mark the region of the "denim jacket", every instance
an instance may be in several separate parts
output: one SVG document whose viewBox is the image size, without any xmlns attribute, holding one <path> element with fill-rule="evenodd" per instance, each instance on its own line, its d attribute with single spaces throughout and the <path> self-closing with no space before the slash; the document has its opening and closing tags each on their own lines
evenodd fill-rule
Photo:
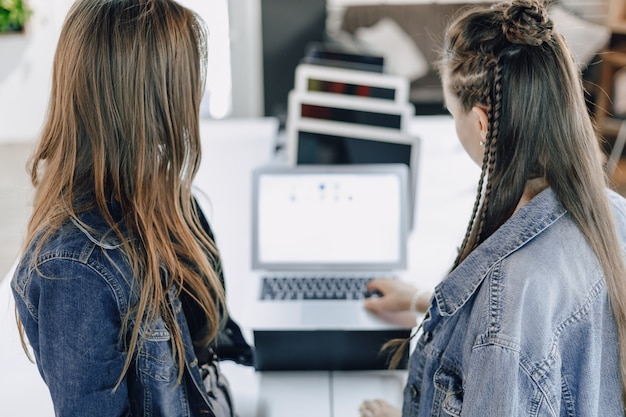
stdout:
<svg viewBox="0 0 626 417">
<path fill-rule="evenodd" d="M 179 367 L 172 355 L 169 332 L 161 318 L 133 358 L 132 364 L 118 388 L 113 389 L 122 372 L 127 353 L 124 346 L 124 335 L 120 335 L 121 325 L 128 311 L 137 301 L 131 269 L 122 251 L 122 244 L 99 215 L 92 212 L 80 218 L 90 229 L 70 220 L 45 243 L 34 260 L 33 255 L 34 241 L 30 246 L 19 264 L 12 281 L 12 286 L 18 313 L 31 346 L 40 372 L 50 391 L 56 415 L 65 417 L 130 416 L 215 416 L 210 395 L 205 388 L 198 360 L 200 353 L 194 351 L 192 335 L 181 302 L 173 288 L 166 296 L 174 308 L 177 323 L 183 337 L 185 362 L 182 383 L 177 383 Z"/>
<path fill-rule="evenodd" d="M 403 415 L 412 417 L 441 416 L 503 417 L 520 416 L 623 416 L 616 325 L 609 305 L 606 285 L 600 264 L 578 228 L 559 202 L 551 189 L 546 189 L 524 206 L 474 251 L 436 288 L 423 330 L 409 363 L 409 375 L 404 394 Z M 626 240 L 626 201 L 614 193 L 609 192 L 622 249 Z"/>
</svg>

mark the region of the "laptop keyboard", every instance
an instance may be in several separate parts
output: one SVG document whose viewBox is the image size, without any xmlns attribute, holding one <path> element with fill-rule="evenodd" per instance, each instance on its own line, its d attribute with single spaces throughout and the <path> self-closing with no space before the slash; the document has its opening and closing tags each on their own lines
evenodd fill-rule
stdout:
<svg viewBox="0 0 626 417">
<path fill-rule="evenodd" d="M 330 300 L 361 299 L 374 295 L 366 288 L 368 282 L 375 277 L 263 277 L 260 300 Z"/>
</svg>

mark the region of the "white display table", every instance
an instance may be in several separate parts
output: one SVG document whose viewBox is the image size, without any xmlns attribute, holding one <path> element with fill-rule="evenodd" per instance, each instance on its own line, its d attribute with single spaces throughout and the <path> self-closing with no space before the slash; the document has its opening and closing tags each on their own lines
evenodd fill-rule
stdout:
<svg viewBox="0 0 626 417">
<path fill-rule="evenodd" d="M 203 160 L 195 182 L 201 204 L 211 222 L 223 260 L 227 289 L 227 299 L 232 316 L 242 325 L 245 335 L 250 339 L 250 330 L 245 326 L 251 316 L 245 301 L 250 295 L 250 215 L 251 171 L 260 164 L 277 163 L 275 152 L 277 124 L 274 119 L 231 119 L 222 121 L 208 121 L 202 123 Z M 423 288 L 433 288 L 450 266 L 465 229 L 474 199 L 479 171 L 463 150 L 457 140 L 452 120 L 449 116 L 415 117 L 411 124 L 411 131 L 422 139 L 418 183 L 415 224 L 409 240 L 408 270 L 404 278 Z M 239 417 L 358 417 L 358 405 L 366 398 L 383 398 L 399 406 L 405 375 L 404 371 L 348 372 L 285 372 L 257 373 L 251 368 L 225 362 L 223 369 L 231 383 Z M 47 389 L 38 373 L 36 365 L 28 361 L 22 350 L 15 326 L 14 310 L 9 285 L 10 273 L 0 284 L 0 415 L 15 417 L 50 417 L 54 415 Z"/>
</svg>

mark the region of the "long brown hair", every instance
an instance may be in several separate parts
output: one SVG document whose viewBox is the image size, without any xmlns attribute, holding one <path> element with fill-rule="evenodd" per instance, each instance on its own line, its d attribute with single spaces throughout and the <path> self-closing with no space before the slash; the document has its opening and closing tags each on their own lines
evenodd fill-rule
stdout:
<svg viewBox="0 0 626 417">
<path fill-rule="evenodd" d="M 179 366 L 179 383 L 184 371 L 184 350 L 182 336 L 166 293 L 172 289 L 189 294 L 204 310 L 211 330 L 206 342 L 215 338 L 225 310 L 223 288 L 209 260 L 218 255 L 214 243 L 202 229 L 191 195 L 191 184 L 200 162 L 199 107 L 204 85 L 206 59 L 206 31 L 198 15 L 170 0 L 79 0 L 72 7 L 63 26 L 54 59 L 51 97 L 47 117 L 38 146 L 31 160 L 31 176 L 35 189 L 34 210 L 29 223 L 26 243 L 41 235 L 38 249 L 51 234 L 70 219 L 78 222 L 80 214 L 93 210 L 99 211 L 124 244 L 124 251 L 133 272 L 133 289 L 138 295 L 138 302 L 127 315 L 123 323 L 120 336 L 127 344 L 128 353 L 119 384 L 131 365 L 132 358 L 161 316 L 172 336 L 172 349 Z M 111 202 L 118 204 L 123 214 L 123 219 L 117 223 L 109 207 Z"/>
<path fill-rule="evenodd" d="M 512 2 L 466 8 L 451 22 L 446 34 L 439 68 L 448 90 L 458 98 L 464 112 L 479 104 L 487 109 L 488 129 L 482 166 L 474 208 L 454 268 L 460 264 L 477 246 L 497 230 L 514 212 L 529 181 L 538 178 L 544 179 L 573 218 L 600 261 L 605 275 L 610 303 L 617 323 L 622 381 L 622 401 L 626 401 L 626 269 L 606 191 L 607 179 L 602 163 L 600 144 L 585 102 L 581 76 L 561 36 L 554 30 L 545 3 L 539 0 L 516 0 Z"/>
<path fill-rule="evenodd" d="M 561 35 L 553 30 L 553 23 L 548 16 L 546 3 L 539 0 L 516 0 L 508 3 L 468 10 L 457 18 L 448 29 L 441 64 L 441 72 L 451 93 L 458 97 L 464 110 L 469 111 L 474 105 L 484 105 L 488 110 L 488 129 L 481 175 L 474 209 L 455 266 L 462 262 L 472 250 L 499 228 L 513 213 L 529 180 L 543 177 L 580 229 L 599 259 L 605 275 L 610 303 L 617 323 L 622 381 L 622 401 L 626 401 L 626 269 L 606 191 L 607 179 L 602 164 L 600 144 L 585 102 L 581 76 Z"/>
</svg>

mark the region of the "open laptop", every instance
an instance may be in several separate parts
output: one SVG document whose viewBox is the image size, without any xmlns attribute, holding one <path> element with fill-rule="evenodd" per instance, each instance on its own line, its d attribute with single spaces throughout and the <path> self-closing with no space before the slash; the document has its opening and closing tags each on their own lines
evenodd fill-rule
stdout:
<svg viewBox="0 0 626 417">
<path fill-rule="evenodd" d="M 388 74 L 376 73 L 351 69 L 346 69 L 317 65 L 300 64 L 296 69 L 295 78 L 295 90 L 309 94 L 330 95 L 346 95 L 360 98 L 394 102 L 398 104 L 403 104 L 409 102 L 409 92 L 410 82 L 404 77 L 396 76 Z"/>
<path fill-rule="evenodd" d="M 252 329 L 255 341 L 257 369 L 381 369 L 387 366 L 387 358 L 380 355 L 380 346 L 391 338 L 408 337 L 409 331 L 382 321 L 363 308 L 366 284 L 372 277 L 397 276 L 406 266 L 406 255 L 408 207 L 408 167 L 403 164 L 382 164 L 378 165 L 350 165 L 268 166 L 257 169 L 253 174 L 252 225 L 252 268 L 258 272 Z"/>
<path fill-rule="evenodd" d="M 410 122 L 415 113 L 414 106 L 408 102 L 404 103 L 398 103 L 394 101 L 378 99 L 367 99 L 357 96 L 322 93 L 306 92 L 292 90 L 289 94 L 288 124 L 300 120 L 312 122 L 324 121 L 329 124 L 339 127 L 350 127 L 363 126 L 374 132 L 408 132 Z"/>
<path fill-rule="evenodd" d="M 401 163 L 409 166 L 409 229 L 413 228 L 416 201 L 420 143 L 419 138 L 399 131 L 376 132 L 364 126 L 338 126 L 322 121 L 313 123 L 302 120 L 292 120 L 287 127 L 287 139 L 288 161 L 294 165 L 300 165 L 319 164 L 323 165 L 340 164 L 370 164 Z"/>
</svg>

